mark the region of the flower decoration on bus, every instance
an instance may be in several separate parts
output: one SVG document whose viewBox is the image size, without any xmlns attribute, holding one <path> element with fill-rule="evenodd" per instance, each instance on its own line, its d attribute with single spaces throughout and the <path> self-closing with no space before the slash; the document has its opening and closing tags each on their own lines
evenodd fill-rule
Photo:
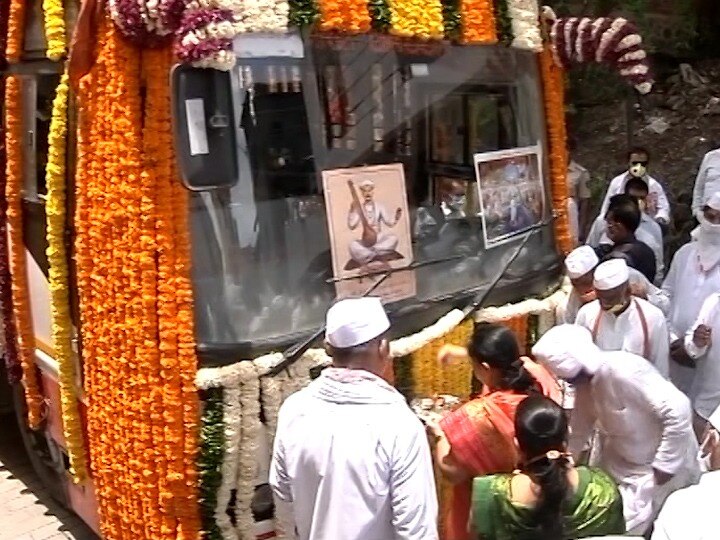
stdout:
<svg viewBox="0 0 720 540">
<path fill-rule="evenodd" d="M 613 68 L 641 94 L 648 94 L 653 88 L 653 80 L 649 65 L 647 53 L 643 46 L 643 41 L 635 24 L 623 18 L 557 18 L 550 8 L 544 8 L 544 17 L 551 23 L 550 34 L 555 62 L 566 68 L 574 64 L 597 63 L 608 65 Z"/>
</svg>

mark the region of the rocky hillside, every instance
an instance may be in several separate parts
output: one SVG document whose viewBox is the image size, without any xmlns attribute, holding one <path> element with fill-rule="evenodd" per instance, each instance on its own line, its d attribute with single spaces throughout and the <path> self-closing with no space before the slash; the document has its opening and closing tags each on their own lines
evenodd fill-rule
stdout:
<svg viewBox="0 0 720 540">
<path fill-rule="evenodd" d="M 594 202 L 597 207 L 610 179 L 625 168 L 625 153 L 630 146 L 640 145 L 648 148 L 652 155 L 650 173 L 663 183 L 673 206 L 673 225 L 667 240 L 669 256 L 689 238 L 689 232 L 694 225 L 689 208 L 695 178 L 703 156 L 709 149 L 720 147 L 720 60 L 706 60 L 693 64 L 678 64 L 656 68 L 658 81 L 653 92 L 648 96 L 639 98 L 621 85 L 613 74 L 597 70 L 580 70 L 571 74 L 569 121 L 571 129 L 578 141 L 576 159 L 592 172 Z"/>
</svg>

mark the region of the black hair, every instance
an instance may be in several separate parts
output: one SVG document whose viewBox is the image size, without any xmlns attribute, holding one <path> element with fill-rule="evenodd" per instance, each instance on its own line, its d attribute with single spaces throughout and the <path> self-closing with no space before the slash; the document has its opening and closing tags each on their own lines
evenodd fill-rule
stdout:
<svg viewBox="0 0 720 540">
<path fill-rule="evenodd" d="M 641 191 L 648 195 L 649 191 L 649 187 L 647 182 L 641 178 L 633 177 L 628 179 L 625 187 L 624 193 L 628 195 L 630 194 L 630 191 Z"/>
<path fill-rule="evenodd" d="M 526 461 L 519 467 L 540 489 L 540 495 L 533 512 L 533 523 L 536 534 L 532 537 L 548 540 L 559 540 L 564 538 L 565 526 L 565 506 L 570 494 L 570 486 L 567 475 L 571 462 L 565 451 L 568 435 L 568 421 L 565 411 L 551 399 L 534 394 L 522 401 L 516 409 L 515 423 L 515 433 L 519 448 Z M 546 456 L 551 451 L 559 452 L 558 456 Z"/>
<path fill-rule="evenodd" d="M 638 202 L 635 198 L 625 194 L 619 194 L 610 198 L 608 210 L 605 217 L 610 217 L 615 221 L 623 225 L 630 233 L 634 234 L 641 222 L 641 213 Z"/>
<path fill-rule="evenodd" d="M 647 157 L 647 161 L 649 162 L 651 157 L 651 155 L 647 148 L 640 146 L 634 146 L 628 151 L 627 156 L 627 160 L 629 161 L 632 155 L 635 154 L 643 154 Z"/>
<path fill-rule="evenodd" d="M 500 389 L 527 393 L 540 391 L 540 387 L 534 377 L 526 370 L 520 357 L 519 345 L 515 336 L 511 330 L 502 325 L 486 323 L 479 323 L 475 328 L 468 347 L 469 354 L 474 362 L 485 363 L 501 372 L 501 378 L 498 385 Z"/>
<path fill-rule="evenodd" d="M 577 150 L 578 144 L 577 138 L 573 135 L 568 135 L 567 138 L 567 147 L 570 152 L 574 152 Z"/>
</svg>

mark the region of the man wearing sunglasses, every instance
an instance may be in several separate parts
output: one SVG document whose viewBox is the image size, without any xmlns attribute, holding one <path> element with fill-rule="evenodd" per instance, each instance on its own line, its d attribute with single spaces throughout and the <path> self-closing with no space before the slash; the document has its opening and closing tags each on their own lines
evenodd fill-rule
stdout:
<svg viewBox="0 0 720 540">
<path fill-rule="evenodd" d="M 648 184 L 649 192 L 646 202 L 647 206 L 646 211 L 663 229 L 668 225 L 670 218 L 670 206 L 665 192 L 662 186 L 658 181 L 648 174 L 648 169 L 650 161 L 650 155 L 647 149 L 637 147 L 628 152 L 628 170 L 611 181 L 604 199 L 599 215 L 604 216 L 608 209 L 610 200 L 613 196 L 624 192 L 628 181 L 632 178 L 640 178 Z"/>
</svg>

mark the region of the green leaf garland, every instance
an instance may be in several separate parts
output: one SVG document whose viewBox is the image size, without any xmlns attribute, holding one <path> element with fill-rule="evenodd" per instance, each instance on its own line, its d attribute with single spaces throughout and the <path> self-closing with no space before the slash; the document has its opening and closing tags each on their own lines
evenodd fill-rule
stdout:
<svg viewBox="0 0 720 540">
<path fill-rule="evenodd" d="M 312 27 L 319 16 L 319 11 L 316 3 L 312 0 L 289 0 L 289 13 L 288 17 L 290 25 L 301 28 L 306 27 Z"/>
<path fill-rule="evenodd" d="M 508 7 L 508 0 L 496 0 L 495 4 L 496 6 L 496 27 L 498 36 L 500 43 L 509 46 L 513 43 L 514 37 L 512 26 L 512 21 Z"/>
<path fill-rule="evenodd" d="M 371 18 L 373 30 L 384 33 L 388 31 L 391 25 L 391 12 L 387 0 L 368 0 L 368 8 Z"/>
<path fill-rule="evenodd" d="M 450 39 L 454 41 L 461 39 L 462 19 L 459 6 L 459 0 L 442 0 L 443 14 L 443 18 L 446 38 Z"/>
<path fill-rule="evenodd" d="M 200 482 L 200 500 L 203 538 L 207 540 L 223 540 L 221 532 L 215 520 L 215 513 L 217 502 L 217 493 L 222 481 L 222 465 L 224 452 L 223 388 L 212 388 L 202 392 L 204 406 L 201 420 L 200 455 L 198 466 Z"/>
</svg>

